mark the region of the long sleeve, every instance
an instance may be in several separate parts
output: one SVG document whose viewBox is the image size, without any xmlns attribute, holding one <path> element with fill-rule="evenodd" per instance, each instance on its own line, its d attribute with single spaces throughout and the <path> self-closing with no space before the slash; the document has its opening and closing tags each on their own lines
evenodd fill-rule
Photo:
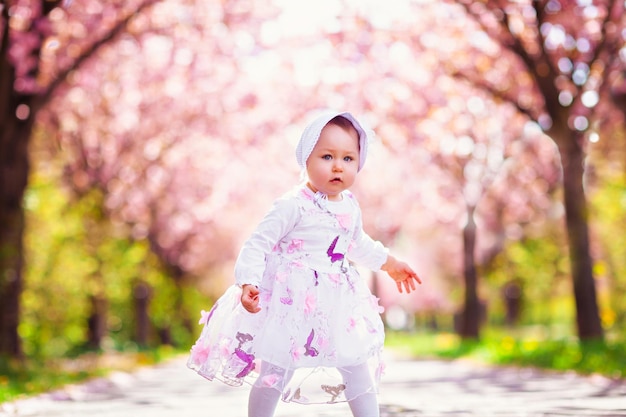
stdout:
<svg viewBox="0 0 626 417">
<path fill-rule="evenodd" d="M 388 256 L 388 249 L 379 241 L 374 240 L 363 230 L 362 223 L 361 212 L 359 208 L 358 212 L 357 225 L 353 243 L 349 249 L 347 254 L 349 259 L 357 264 L 368 268 L 377 272 L 386 261 Z"/>
<path fill-rule="evenodd" d="M 272 251 L 275 246 L 296 224 L 300 215 L 298 204 L 293 199 L 287 198 L 282 198 L 275 201 L 272 207 L 243 246 L 237 258 L 234 271 L 237 285 L 251 284 L 258 286 L 260 283 L 265 269 L 266 261 L 266 256 Z"/>
</svg>

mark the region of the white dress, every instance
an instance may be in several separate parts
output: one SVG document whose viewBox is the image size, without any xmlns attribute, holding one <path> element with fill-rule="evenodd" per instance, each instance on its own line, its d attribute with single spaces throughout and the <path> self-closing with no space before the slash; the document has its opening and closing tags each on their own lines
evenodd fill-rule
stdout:
<svg viewBox="0 0 626 417">
<path fill-rule="evenodd" d="M 367 363 L 372 369 L 374 376 L 366 392 L 375 392 L 383 366 L 380 355 L 384 340 L 384 329 L 380 315 L 382 308 L 351 262 L 378 271 L 387 258 L 387 249 L 379 242 L 373 240 L 362 230 L 361 211 L 351 192 L 343 192 L 341 201 L 330 201 L 320 193 L 313 193 L 307 186 L 301 186 L 276 201 L 272 208 L 242 248 L 235 266 L 236 285 L 231 286 L 215 304 L 209 313 L 203 312 L 200 323 L 205 325 L 201 335 L 191 350 L 188 366 L 209 380 L 217 379 L 231 385 L 240 385 L 244 382 L 254 383 L 262 362 L 287 371 L 292 378 L 283 378 L 283 373 L 264 373 L 261 383 L 282 391 L 282 400 L 304 403 L 319 403 L 346 401 L 345 386 L 337 369 Z M 241 287 L 244 283 L 258 285 L 260 312 L 253 314 L 246 311 L 240 304 Z"/>
</svg>

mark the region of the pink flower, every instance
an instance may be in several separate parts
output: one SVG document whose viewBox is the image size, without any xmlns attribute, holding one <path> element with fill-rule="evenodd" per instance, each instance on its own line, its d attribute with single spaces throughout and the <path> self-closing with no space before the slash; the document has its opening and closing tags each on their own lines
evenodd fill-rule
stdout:
<svg viewBox="0 0 626 417">
<path fill-rule="evenodd" d="M 373 309 L 377 311 L 381 314 L 385 311 L 384 307 L 379 305 L 379 303 L 378 303 L 380 299 L 372 295 L 370 298 L 370 304 Z"/>
<path fill-rule="evenodd" d="M 211 313 L 210 311 L 208 312 L 204 310 L 201 310 L 201 317 L 198 323 L 200 325 L 206 324 L 208 321 L 211 315 Z"/>
<path fill-rule="evenodd" d="M 263 385 L 267 387 L 273 387 L 276 383 L 282 379 L 280 375 L 274 374 L 270 374 L 263 377 L 262 380 Z"/>
<path fill-rule="evenodd" d="M 303 240 L 299 239 L 293 239 L 290 243 L 287 248 L 287 253 L 291 254 L 302 249 L 303 245 Z"/>
<path fill-rule="evenodd" d="M 348 331 L 350 332 L 355 329 L 356 325 L 357 325 L 357 321 L 354 317 L 350 317 L 348 323 Z"/>
<path fill-rule="evenodd" d="M 348 213 L 349 214 L 339 214 L 335 215 L 339 224 L 343 229 L 348 230 L 349 230 L 350 227 L 352 223 L 352 215 Z"/>
<path fill-rule="evenodd" d="M 197 341 L 191 348 L 191 356 L 194 363 L 205 363 L 208 358 L 210 351 L 210 346 L 204 346 L 201 341 Z"/>
<path fill-rule="evenodd" d="M 296 362 L 300 360 L 305 351 L 305 348 L 301 346 L 300 347 L 296 346 L 294 341 L 292 339 L 292 346 L 290 351 L 292 358 L 293 361 Z"/>
<path fill-rule="evenodd" d="M 318 335 L 317 341 L 318 345 L 318 349 L 321 351 L 325 350 L 329 345 L 329 339 L 327 338 L 323 335 Z"/>
<path fill-rule="evenodd" d="M 307 292 L 307 294 L 305 298 L 304 308 L 304 312 L 306 315 L 310 315 L 316 308 L 316 299 L 315 295 L 311 292 Z"/>
<path fill-rule="evenodd" d="M 339 284 L 341 280 L 341 274 L 335 273 L 329 273 L 328 275 L 331 281 L 332 281 L 336 284 Z"/>
</svg>

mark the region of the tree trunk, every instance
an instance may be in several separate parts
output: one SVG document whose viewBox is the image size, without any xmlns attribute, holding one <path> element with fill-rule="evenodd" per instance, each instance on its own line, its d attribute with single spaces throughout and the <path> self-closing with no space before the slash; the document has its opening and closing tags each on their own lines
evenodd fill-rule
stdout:
<svg viewBox="0 0 626 417">
<path fill-rule="evenodd" d="M 23 287 L 22 270 L 23 259 L 22 246 L 22 233 L 24 226 L 24 218 L 21 208 L 16 208 L 6 204 L 6 199 L 3 198 L 0 216 L 3 227 L 0 233 L 0 269 L 3 273 L 0 277 L 0 354 L 15 357 L 21 356 L 21 346 L 18 332 L 20 305 L 20 295 Z"/>
<path fill-rule="evenodd" d="M 463 244 L 464 252 L 463 256 L 465 289 L 464 300 L 464 307 L 460 322 L 459 334 L 464 339 L 479 339 L 480 305 L 477 293 L 477 274 L 475 260 L 476 226 L 474 218 L 475 207 L 467 207 L 467 222 L 463 229 Z"/>
<path fill-rule="evenodd" d="M 150 321 L 148 309 L 151 297 L 151 287 L 145 281 L 139 280 L 134 287 L 133 294 L 135 310 L 135 342 L 141 347 L 147 347 L 150 333 Z"/>
<path fill-rule="evenodd" d="M 14 70 L 7 61 L 5 50 L 7 36 L 3 36 L 2 50 L 0 53 L 0 254 L 0 355 L 21 356 L 21 347 L 18 331 L 20 304 L 20 296 L 23 285 L 22 269 L 23 263 L 23 235 L 25 220 L 22 204 L 24 194 L 27 184 L 29 168 L 28 145 L 33 125 L 32 115 L 30 113 L 32 98 L 17 94 L 13 90 Z"/>
<path fill-rule="evenodd" d="M 506 313 L 505 316 L 505 321 L 506 325 L 512 327 L 518 324 L 521 312 L 522 288 L 520 284 L 514 280 L 513 280 L 506 283 L 503 288 L 502 293 Z"/>
<path fill-rule="evenodd" d="M 566 223 L 569 245 L 569 253 L 576 309 L 577 328 L 579 340 L 603 339 L 603 331 L 599 316 L 595 284 L 592 269 L 592 260 L 590 252 L 588 225 L 588 208 L 583 185 L 584 165 L 584 153 L 581 144 L 584 139 L 580 137 L 573 137 L 568 140 L 557 141 L 560 153 L 563 169 L 564 199 Z M 582 136 L 574 131 L 573 136 Z"/>
<path fill-rule="evenodd" d="M 23 236 L 25 217 L 23 212 L 22 203 L 29 173 L 28 146 L 37 112 L 46 103 L 58 86 L 64 82 L 66 75 L 75 70 L 101 47 L 112 39 L 126 28 L 129 20 L 160 0 L 146 0 L 115 22 L 108 33 L 98 39 L 68 67 L 63 69 L 51 83 L 42 91 L 30 95 L 20 94 L 14 90 L 15 76 L 15 69 L 8 59 L 10 18 L 9 13 L 9 4 L 2 2 L 0 21 L 0 107 L 0 355 L 21 356 L 21 345 L 17 330 L 20 316 L 20 300 L 23 284 L 22 272 L 23 262 Z M 30 75 L 36 78 L 39 68 L 39 59 L 41 43 L 45 36 L 36 26 L 41 21 L 40 16 L 33 16 L 33 26 L 28 30 L 39 37 L 40 44 L 32 50 L 31 58 L 37 60 L 36 68 L 32 69 Z M 46 16 L 55 8 L 61 4 L 60 0 L 40 0 L 42 16 Z"/>
<path fill-rule="evenodd" d="M 88 337 L 87 344 L 89 348 L 96 349 L 100 349 L 102 345 L 102 341 L 107 333 L 107 310 L 108 304 L 106 296 L 100 295 L 90 295 L 91 312 L 87 322 L 88 328 Z"/>
</svg>

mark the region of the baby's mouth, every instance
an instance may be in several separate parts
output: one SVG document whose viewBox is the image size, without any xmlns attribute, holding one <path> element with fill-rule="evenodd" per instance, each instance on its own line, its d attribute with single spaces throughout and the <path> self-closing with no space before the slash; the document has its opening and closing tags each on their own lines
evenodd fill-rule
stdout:
<svg viewBox="0 0 626 417">
<path fill-rule="evenodd" d="M 341 178 L 336 177 L 332 179 L 331 178 L 331 182 L 335 183 L 340 182 L 342 182 Z"/>
</svg>

